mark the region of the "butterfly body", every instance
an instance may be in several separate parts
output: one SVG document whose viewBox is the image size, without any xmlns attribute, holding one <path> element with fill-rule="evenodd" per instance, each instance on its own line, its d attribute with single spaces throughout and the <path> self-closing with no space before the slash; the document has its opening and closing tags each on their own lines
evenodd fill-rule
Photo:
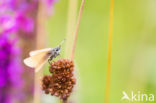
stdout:
<svg viewBox="0 0 156 103">
<path fill-rule="evenodd" d="M 55 58 L 60 55 L 60 47 L 55 47 L 57 48 L 53 48 L 49 54 L 51 55 L 49 59 L 48 60 L 49 64 L 52 64 L 50 62 Z"/>
</svg>

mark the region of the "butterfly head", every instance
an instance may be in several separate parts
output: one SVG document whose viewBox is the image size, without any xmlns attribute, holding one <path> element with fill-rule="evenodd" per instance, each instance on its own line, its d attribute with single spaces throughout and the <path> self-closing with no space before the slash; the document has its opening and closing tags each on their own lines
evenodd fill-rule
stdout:
<svg viewBox="0 0 156 103">
<path fill-rule="evenodd" d="M 61 47 L 57 47 L 53 49 L 53 52 L 56 58 L 60 53 L 60 51 Z"/>
<path fill-rule="evenodd" d="M 52 53 L 50 54 L 52 54 L 51 59 L 54 58 L 56 58 L 59 54 L 60 56 L 60 52 L 61 46 L 64 42 L 66 40 L 64 39 L 57 47 L 52 49 Z"/>
</svg>

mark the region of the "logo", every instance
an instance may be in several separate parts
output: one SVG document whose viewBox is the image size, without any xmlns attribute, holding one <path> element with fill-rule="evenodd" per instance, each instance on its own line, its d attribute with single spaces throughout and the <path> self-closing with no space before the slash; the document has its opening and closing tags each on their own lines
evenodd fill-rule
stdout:
<svg viewBox="0 0 156 103">
<path fill-rule="evenodd" d="M 146 102 L 144 101 L 153 102 L 154 100 L 154 94 L 148 94 L 142 93 L 139 91 L 135 93 L 134 93 L 132 90 L 130 94 L 128 94 L 124 91 L 122 92 L 123 96 L 121 99 L 122 100 L 126 100 L 134 102 L 134 101 L 138 102 L 136 101 L 141 102 Z"/>
</svg>

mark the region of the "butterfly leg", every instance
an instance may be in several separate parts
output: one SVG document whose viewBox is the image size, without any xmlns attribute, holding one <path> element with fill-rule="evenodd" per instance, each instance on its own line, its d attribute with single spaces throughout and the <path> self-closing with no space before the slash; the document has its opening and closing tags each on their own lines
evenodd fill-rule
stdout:
<svg viewBox="0 0 156 103">
<path fill-rule="evenodd" d="M 49 57 L 48 62 L 51 66 L 51 58 L 50 59 Z"/>
<path fill-rule="evenodd" d="M 51 61 L 53 60 L 53 56 L 51 56 L 48 60 L 48 61 L 51 66 Z"/>
</svg>

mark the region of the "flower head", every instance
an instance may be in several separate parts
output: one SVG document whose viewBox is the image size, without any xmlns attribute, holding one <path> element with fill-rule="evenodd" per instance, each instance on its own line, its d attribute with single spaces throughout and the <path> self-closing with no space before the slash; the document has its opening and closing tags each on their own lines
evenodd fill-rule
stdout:
<svg viewBox="0 0 156 103">
<path fill-rule="evenodd" d="M 73 61 L 66 59 L 62 59 L 52 63 L 50 68 L 49 70 L 52 74 L 53 75 L 48 75 L 43 77 L 42 82 L 42 88 L 45 92 L 47 94 L 51 93 L 49 94 L 59 97 L 61 99 L 65 100 L 69 97 L 71 93 L 75 83 L 76 83 L 76 80 L 73 75 L 74 66 Z"/>
</svg>

